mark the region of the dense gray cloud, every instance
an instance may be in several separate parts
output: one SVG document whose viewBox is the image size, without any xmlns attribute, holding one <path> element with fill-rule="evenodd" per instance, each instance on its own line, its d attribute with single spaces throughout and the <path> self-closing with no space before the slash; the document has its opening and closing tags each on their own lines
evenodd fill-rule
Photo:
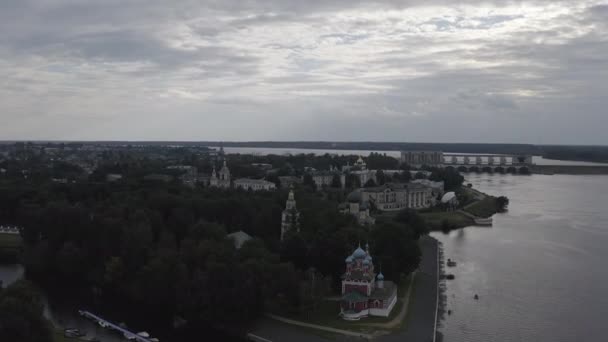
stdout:
<svg viewBox="0 0 608 342">
<path fill-rule="evenodd" d="M 175 1 L 153 0 L 112 0 L 100 1 L 52 0 L 40 1 L 2 0 L 0 10 L 0 139 L 214 140 L 348 140 L 607 144 L 608 109 L 608 2 L 596 0 L 566 1 L 458 1 L 436 0 L 425 1 L 269 0 Z"/>
</svg>

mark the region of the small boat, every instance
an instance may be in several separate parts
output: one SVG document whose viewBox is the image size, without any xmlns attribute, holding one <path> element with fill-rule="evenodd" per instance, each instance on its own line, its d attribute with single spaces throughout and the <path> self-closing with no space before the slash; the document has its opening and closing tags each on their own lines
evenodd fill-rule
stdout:
<svg viewBox="0 0 608 342">
<path fill-rule="evenodd" d="M 479 299 L 479 296 L 476 294 L 475 293 L 474 299 L 477 300 Z"/>
<path fill-rule="evenodd" d="M 492 217 L 488 218 L 475 218 L 474 221 L 476 225 L 485 226 L 492 226 L 493 222 L 493 221 Z"/>
<path fill-rule="evenodd" d="M 152 342 L 159 342 L 161 341 L 157 338 L 150 338 L 149 340 Z"/>
<path fill-rule="evenodd" d="M 446 279 L 450 280 L 454 280 L 455 278 L 456 277 L 452 274 L 448 274 L 447 276 L 446 274 Z"/>
<path fill-rule="evenodd" d="M 150 336 L 149 333 L 145 332 L 147 331 L 141 331 L 143 332 L 139 332 L 136 334 L 142 337 L 147 338 L 151 337 Z"/>
<path fill-rule="evenodd" d="M 447 264 L 448 267 L 454 267 L 456 266 L 456 262 L 450 259 L 448 259 Z"/>
<path fill-rule="evenodd" d="M 451 312 L 453 311 L 449 310 L 448 311 L 448 315 L 451 315 Z"/>
<path fill-rule="evenodd" d="M 101 327 L 106 328 L 108 328 L 110 325 L 103 321 L 98 321 L 98 323 Z"/>
</svg>

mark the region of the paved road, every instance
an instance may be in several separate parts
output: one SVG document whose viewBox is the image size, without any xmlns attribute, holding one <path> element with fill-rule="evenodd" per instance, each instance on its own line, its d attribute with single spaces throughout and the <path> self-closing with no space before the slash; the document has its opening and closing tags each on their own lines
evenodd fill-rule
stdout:
<svg viewBox="0 0 608 342">
<path fill-rule="evenodd" d="M 433 335 L 435 319 L 437 292 L 437 263 L 438 241 L 430 237 L 423 237 L 420 242 L 423 255 L 419 270 L 416 276 L 416 286 L 414 294 L 410 297 L 410 312 L 408 316 L 407 329 L 398 333 L 379 337 L 373 341 L 386 342 L 433 342 Z M 334 339 L 323 338 L 307 330 L 265 318 L 259 321 L 253 333 L 259 336 L 275 342 L 287 341 L 292 342 L 321 342 L 344 341 L 366 341 L 363 339 L 345 336 L 338 336 Z"/>
<path fill-rule="evenodd" d="M 429 342 L 433 341 L 433 335 L 435 319 L 437 292 L 437 274 L 438 270 L 437 263 L 438 243 L 435 239 L 428 237 L 421 238 L 421 247 L 423 255 L 419 271 L 417 274 L 417 282 L 414 294 L 411 299 L 410 310 L 410 314 L 408 317 L 407 328 L 405 331 L 394 334 L 381 337 L 377 340 L 384 342 L 391 342 L 395 341 L 404 342 Z"/>
</svg>

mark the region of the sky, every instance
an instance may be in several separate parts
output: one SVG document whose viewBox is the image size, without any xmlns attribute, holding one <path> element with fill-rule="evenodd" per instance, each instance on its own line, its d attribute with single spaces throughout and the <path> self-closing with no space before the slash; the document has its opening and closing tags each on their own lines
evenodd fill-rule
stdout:
<svg viewBox="0 0 608 342">
<path fill-rule="evenodd" d="M 527 143 L 538 144 L 608 144 L 608 1 L 484 1 L 412 0 L 390 1 L 330 0 L 172 0 L 38 0 L 0 0 L 0 140 L 220 140 L 229 141 L 286 140 Z"/>
</svg>

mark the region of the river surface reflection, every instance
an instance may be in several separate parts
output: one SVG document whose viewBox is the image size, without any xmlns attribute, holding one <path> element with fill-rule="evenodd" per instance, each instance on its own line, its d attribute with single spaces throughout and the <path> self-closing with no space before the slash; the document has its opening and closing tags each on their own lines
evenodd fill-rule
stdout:
<svg viewBox="0 0 608 342">
<path fill-rule="evenodd" d="M 608 176 L 533 175 L 529 176 L 470 174 L 466 178 L 475 188 L 493 195 L 507 195 L 510 200 L 509 212 L 494 216 L 494 224 L 492 228 L 468 227 L 446 235 L 439 233 L 432 234 L 443 244 L 445 258 L 456 260 L 458 265 L 445 271 L 455 275 L 455 280 L 447 281 L 446 308 L 453 312 L 441 322 L 444 341 L 454 342 L 511 341 L 552 341 L 605 340 L 604 325 L 608 316 L 608 273 L 605 265 L 608 255 Z M 479 300 L 474 300 L 474 294 L 479 294 Z"/>
</svg>

